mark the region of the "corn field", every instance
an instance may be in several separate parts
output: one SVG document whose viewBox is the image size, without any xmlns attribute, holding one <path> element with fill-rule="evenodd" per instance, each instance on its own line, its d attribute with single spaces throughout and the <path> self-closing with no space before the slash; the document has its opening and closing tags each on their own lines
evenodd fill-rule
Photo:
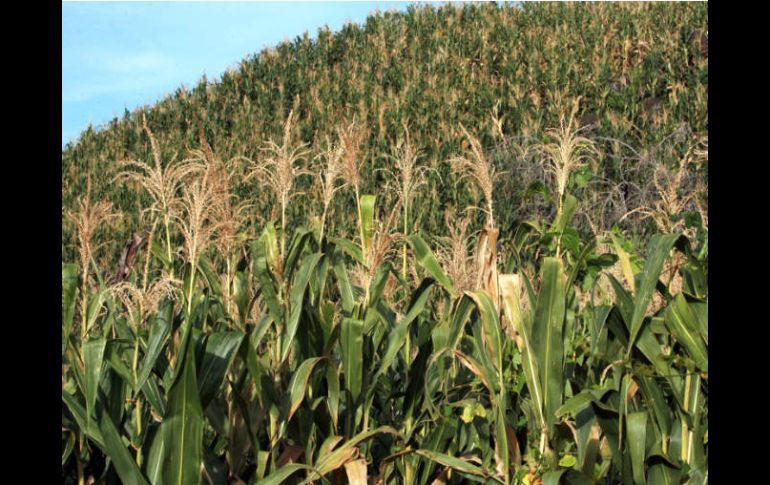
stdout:
<svg viewBox="0 0 770 485">
<path fill-rule="evenodd" d="M 137 122 L 149 148 L 102 160 L 115 167 L 108 180 L 93 169 L 64 190 L 79 194 L 63 207 L 63 223 L 71 230 L 72 251 L 62 250 L 62 483 L 147 484 L 530 484 L 706 484 L 708 480 L 708 300 L 707 135 L 703 129 L 681 129 L 647 147 L 638 139 L 605 137 L 584 123 L 586 99 L 568 91 L 545 94 L 556 114 L 518 144 L 505 102 L 472 118 L 459 112 L 442 122 L 455 137 L 450 150 L 425 133 L 426 122 L 399 116 L 391 135 L 371 134 L 377 118 L 346 115 L 326 123 L 324 136 L 306 137 L 307 113 L 299 104 L 284 111 L 273 133 L 212 135 L 204 113 L 196 114 L 193 141 L 172 144 L 167 126 L 140 112 Z M 647 6 L 586 6 L 526 8 L 571 20 L 582 15 L 622 22 Z M 689 119 L 686 109 L 705 117 L 705 100 L 665 113 L 674 120 Z M 468 6 L 464 15 L 490 16 L 509 8 Z M 404 15 L 395 25 L 436 12 L 427 6 Z M 613 195 L 626 189 L 637 195 L 612 206 Z M 244 139 L 254 143 L 248 151 L 232 152 Z M 701 88 L 677 93 L 684 99 Z"/>
</svg>

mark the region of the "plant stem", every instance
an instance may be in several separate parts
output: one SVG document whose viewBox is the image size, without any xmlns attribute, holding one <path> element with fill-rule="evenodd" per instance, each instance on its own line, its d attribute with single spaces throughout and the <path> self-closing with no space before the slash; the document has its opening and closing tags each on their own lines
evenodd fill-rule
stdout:
<svg viewBox="0 0 770 485">
<path fill-rule="evenodd" d="M 137 431 L 137 437 L 138 439 L 142 432 L 141 415 L 141 401 L 137 399 L 135 409 L 136 413 Z M 136 461 L 137 465 L 141 468 L 142 464 L 142 447 L 141 445 L 136 448 Z"/>
<path fill-rule="evenodd" d="M 681 430 L 681 450 L 680 454 L 683 461 L 689 464 L 689 458 L 688 454 L 690 433 L 686 420 L 682 419 Z M 688 372 L 685 378 L 684 407 L 685 414 L 689 412 L 689 404 L 691 380 L 691 374 Z"/>
<path fill-rule="evenodd" d="M 197 265 L 197 259 L 193 253 L 190 262 L 190 282 L 188 290 L 187 299 L 187 313 L 188 319 L 191 315 L 192 303 L 192 296 L 194 285 L 195 276 Z"/>
<path fill-rule="evenodd" d="M 232 298 L 231 291 L 231 263 L 229 257 L 226 257 L 226 289 L 225 287 L 226 295 L 226 309 L 227 315 L 230 315 L 231 309 L 231 302 Z"/>
<path fill-rule="evenodd" d="M 365 270 L 369 272 L 368 264 L 369 260 L 368 253 L 368 247 L 366 243 L 364 226 L 363 225 L 363 217 L 358 187 L 356 185 L 355 192 L 360 235 L 361 239 L 362 256 Z M 367 304 L 369 300 L 369 285 L 368 279 L 365 283 L 365 296 L 364 303 Z"/>
<path fill-rule="evenodd" d="M 328 204 L 324 203 L 324 208 L 322 214 L 321 222 L 320 235 L 319 242 L 320 244 L 323 240 L 325 225 L 325 221 L 327 213 L 328 208 Z"/>
<path fill-rule="evenodd" d="M 146 256 L 144 268 L 143 281 L 142 287 L 145 291 L 147 288 L 147 283 L 149 271 L 150 262 L 150 258 L 154 235 L 155 229 L 157 224 L 157 220 L 155 220 L 151 228 L 146 244 Z"/>
<path fill-rule="evenodd" d="M 87 265 L 84 265 L 82 273 L 81 292 L 81 358 L 84 362 L 83 345 L 86 341 L 87 333 L 87 308 L 88 304 L 87 285 L 88 272 Z"/>
<path fill-rule="evenodd" d="M 138 378 L 137 374 L 138 360 L 138 355 L 140 338 L 138 334 L 138 324 L 137 327 L 137 332 L 135 337 L 135 341 L 132 364 L 132 369 L 134 385 L 136 385 Z M 135 408 L 136 427 L 137 439 L 138 439 L 142 432 L 141 415 L 141 402 L 138 397 L 138 389 L 135 398 L 136 405 Z M 141 446 L 137 447 L 136 461 L 137 465 L 141 468 L 142 461 L 141 450 Z"/>
<path fill-rule="evenodd" d="M 282 195 L 281 202 L 282 206 L 281 221 L 281 229 L 282 227 L 281 236 L 281 253 L 280 257 L 282 262 L 285 255 L 286 245 L 286 203 L 285 196 Z"/>
<path fill-rule="evenodd" d="M 167 248 L 167 255 L 168 259 L 169 273 L 173 279 L 173 272 L 172 251 L 170 237 L 170 224 L 169 220 L 168 213 L 164 213 L 164 221 L 166 238 Z"/>
<path fill-rule="evenodd" d="M 406 239 L 403 244 L 403 257 L 402 276 L 405 281 L 407 277 L 407 244 Z M 404 204 L 404 237 L 407 237 L 409 232 L 408 229 L 408 199 L 405 199 Z"/>
<path fill-rule="evenodd" d="M 82 461 L 78 455 L 76 462 L 77 463 L 78 485 L 83 485 L 85 484 L 84 475 L 84 465 Z"/>
</svg>

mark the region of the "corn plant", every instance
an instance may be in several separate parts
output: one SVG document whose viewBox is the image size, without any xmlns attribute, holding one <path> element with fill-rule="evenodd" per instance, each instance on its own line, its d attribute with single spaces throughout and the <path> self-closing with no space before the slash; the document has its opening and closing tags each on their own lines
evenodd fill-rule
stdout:
<svg viewBox="0 0 770 485">
<path fill-rule="evenodd" d="M 108 149 L 115 159 L 153 160 L 123 163 L 121 193 L 115 206 L 147 209 L 124 229 L 131 235 L 115 279 L 96 261 L 126 240 L 107 225 L 113 205 L 92 195 L 91 179 L 67 187 L 68 196 L 86 194 L 64 214 L 75 245 L 62 266 L 62 474 L 64 483 L 194 484 L 365 483 L 392 484 L 463 484 L 708 483 L 708 250 L 707 187 L 697 178 L 707 171 L 707 139 L 703 135 L 707 59 L 702 40 L 680 39 L 679 23 L 692 30 L 708 20 L 697 6 L 529 5 L 425 8 L 375 17 L 365 26 L 281 45 L 221 81 L 162 102 L 138 122 L 130 116 L 112 127 L 128 149 L 114 141 L 117 135 L 88 133 L 62 156 L 67 170 Z M 197 137 L 183 129 L 149 130 L 171 120 L 186 125 L 190 109 L 197 114 Z M 668 98 L 632 103 L 665 87 Z M 689 90 L 664 81 L 686 73 Z M 185 159 L 176 163 L 173 148 L 193 146 Z M 677 119 L 693 120 L 694 130 L 673 129 Z M 252 160 L 246 177 L 240 177 L 240 160 Z M 480 125 L 494 105 L 491 126 Z M 280 130 L 281 142 L 264 142 Z"/>
</svg>

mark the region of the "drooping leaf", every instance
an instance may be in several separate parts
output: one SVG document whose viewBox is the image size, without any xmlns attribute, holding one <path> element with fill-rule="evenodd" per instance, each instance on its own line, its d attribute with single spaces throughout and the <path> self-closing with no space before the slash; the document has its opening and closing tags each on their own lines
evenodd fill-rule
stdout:
<svg viewBox="0 0 770 485">
<path fill-rule="evenodd" d="M 705 343 L 701 337 L 702 333 L 698 331 L 699 323 L 694 313 L 682 294 L 678 294 L 669 305 L 665 314 L 665 322 L 668 328 L 674 336 L 687 350 L 699 368 L 704 372 L 708 372 L 708 352 Z"/>
<path fill-rule="evenodd" d="M 451 281 L 446 275 L 433 253 L 419 234 L 412 234 L 407 238 L 416 256 L 418 264 L 423 268 L 451 294 L 456 296 L 456 291 Z"/>
<path fill-rule="evenodd" d="M 435 451 L 423 449 L 416 449 L 414 453 L 427 459 L 462 473 L 477 476 L 486 476 L 487 474 L 484 470 L 466 460 Z"/>
<path fill-rule="evenodd" d="M 329 237 L 328 241 L 332 243 L 353 258 L 357 262 L 360 264 L 365 264 L 361 248 L 351 241 L 346 239 L 341 238 Z"/>
<path fill-rule="evenodd" d="M 306 359 L 293 374 L 288 389 L 288 411 L 286 421 L 289 422 L 305 397 L 309 377 L 317 363 L 324 359 L 323 357 Z"/>
<path fill-rule="evenodd" d="M 97 412 L 97 417 L 104 444 L 103 448 L 109 457 L 122 483 L 128 485 L 146 485 L 148 482 L 142 474 L 129 450 L 124 444 L 119 433 L 108 412 L 104 407 L 100 406 Z"/>
<path fill-rule="evenodd" d="M 310 473 L 310 479 L 304 482 L 305 483 L 313 479 L 318 478 L 317 474 L 323 476 L 341 467 L 358 454 L 358 445 L 380 433 L 388 433 L 400 438 L 400 434 L 396 430 L 388 426 L 381 426 L 372 430 L 359 433 L 338 447 L 332 452 L 325 456 L 320 457 L 315 466 L 317 473 Z"/>
<path fill-rule="evenodd" d="M 173 310 L 173 305 L 169 304 L 161 305 L 160 311 L 152 321 L 150 327 L 146 350 L 138 374 L 135 389 L 141 389 L 155 366 L 161 353 L 164 344 L 171 331 L 172 326 Z"/>
<path fill-rule="evenodd" d="M 365 459 L 359 459 L 345 463 L 344 468 L 350 485 L 367 485 L 367 464 Z"/>
<path fill-rule="evenodd" d="M 313 468 L 303 464 L 295 463 L 291 463 L 283 466 L 263 479 L 256 482 L 257 485 L 280 485 L 286 481 L 291 475 L 300 470 L 313 470 Z"/>
</svg>

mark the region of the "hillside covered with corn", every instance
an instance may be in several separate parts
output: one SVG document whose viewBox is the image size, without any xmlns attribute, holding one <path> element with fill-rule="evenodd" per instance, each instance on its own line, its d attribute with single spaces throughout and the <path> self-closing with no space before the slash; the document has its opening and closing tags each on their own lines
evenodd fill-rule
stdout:
<svg viewBox="0 0 770 485">
<path fill-rule="evenodd" d="M 411 6 L 406 13 L 383 12 L 334 33 L 323 29 L 258 53 L 213 82 L 206 80 L 97 129 L 90 128 L 62 150 L 62 483 L 195 484 L 353 483 L 704 484 L 708 482 L 708 11 L 707 3 L 571 4 Z"/>
</svg>

